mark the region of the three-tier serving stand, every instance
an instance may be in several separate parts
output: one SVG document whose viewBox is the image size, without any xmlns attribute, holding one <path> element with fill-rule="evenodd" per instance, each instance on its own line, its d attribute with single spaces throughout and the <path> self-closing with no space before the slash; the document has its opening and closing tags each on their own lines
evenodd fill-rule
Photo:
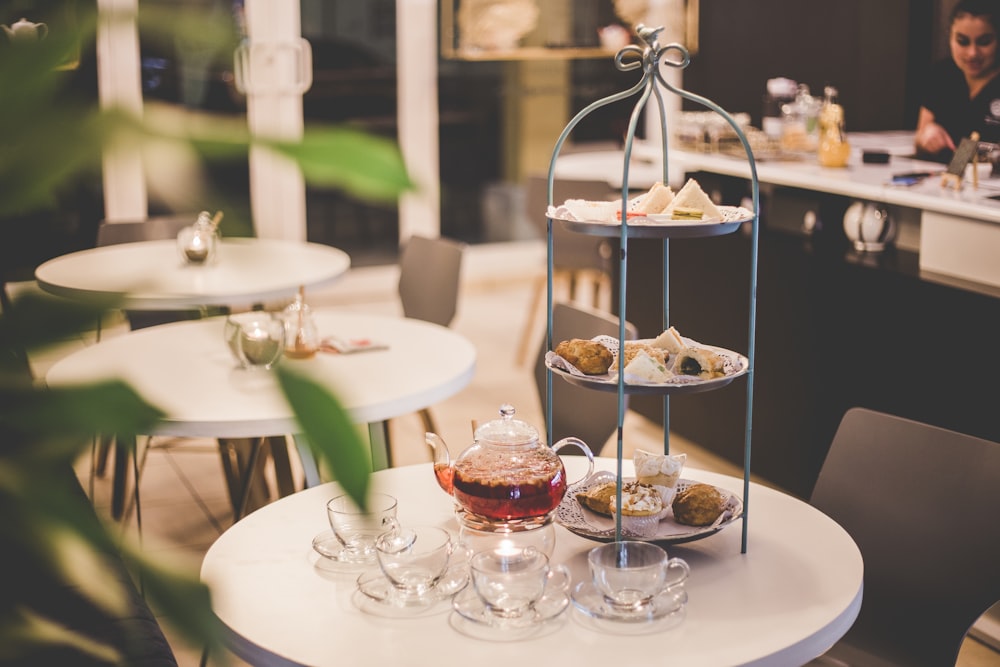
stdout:
<svg viewBox="0 0 1000 667">
<path fill-rule="evenodd" d="M 741 553 L 747 551 L 752 423 L 759 212 L 759 188 L 755 162 L 747 138 L 733 117 L 712 101 L 672 85 L 662 76 L 661 67 L 686 68 L 690 62 L 690 54 L 682 45 L 675 43 L 660 45 L 658 37 L 663 27 L 654 28 L 638 25 L 635 31 L 642 45 L 628 45 L 615 54 L 615 66 L 622 71 L 642 70 L 641 79 L 631 88 L 593 102 L 578 113 L 566 126 L 555 144 L 548 172 L 547 197 L 550 213 L 553 209 L 553 186 L 556 163 L 565 142 L 579 122 L 598 108 L 638 95 L 625 136 L 621 194 L 621 225 L 613 225 L 555 220 L 547 213 L 547 349 L 553 350 L 553 224 L 562 224 L 573 232 L 610 237 L 618 236 L 620 243 L 618 262 L 619 350 L 625 350 L 627 275 L 630 239 L 662 239 L 663 275 L 663 330 L 670 328 L 669 277 L 669 247 L 671 238 L 690 238 L 732 233 L 747 225 L 750 231 L 749 319 L 746 381 L 746 404 L 744 444 Z M 630 160 L 637 126 L 642 112 L 654 97 L 659 116 L 663 175 L 662 182 L 668 184 L 668 130 L 663 93 L 664 89 L 716 112 L 730 125 L 743 147 L 750 167 L 752 195 L 751 216 L 731 224 L 643 225 L 629 224 L 628 217 Z M 630 385 L 625 382 L 625 375 L 619 367 L 616 387 L 618 406 L 617 441 L 617 487 L 615 503 L 621 507 L 625 395 L 634 392 L 663 394 L 663 410 L 664 454 L 670 454 L 670 397 L 672 393 L 700 391 L 698 385 Z M 552 443 L 552 395 L 553 369 L 549 367 L 546 374 L 546 422 L 547 442 Z M 621 513 L 615 512 L 615 540 L 622 540 Z M 594 390 L 609 390 L 608 385 L 595 385 Z"/>
</svg>

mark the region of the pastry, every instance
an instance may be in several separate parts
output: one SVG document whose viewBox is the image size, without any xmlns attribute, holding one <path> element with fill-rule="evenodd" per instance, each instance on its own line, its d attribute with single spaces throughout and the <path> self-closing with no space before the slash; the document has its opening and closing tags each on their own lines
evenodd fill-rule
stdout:
<svg viewBox="0 0 1000 667">
<path fill-rule="evenodd" d="M 660 354 L 655 358 L 644 350 L 639 350 L 627 364 L 624 369 L 625 381 L 631 383 L 646 383 L 655 384 L 667 382 L 673 377 L 673 373 L 668 369 Z"/>
<path fill-rule="evenodd" d="M 666 330 L 650 342 L 653 347 L 663 348 L 673 355 L 679 354 L 686 346 L 682 338 L 675 328 L 672 326 Z"/>
<path fill-rule="evenodd" d="M 720 355 L 707 349 L 694 347 L 688 347 L 676 356 L 671 370 L 676 374 L 694 376 L 704 379 L 713 379 L 725 376 L 725 359 Z"/>
<path fill-rule="evenodd" d="M 686 459 L 686 454 L 671 455 L 657 454 L 640 449 L 636 449 L 633 455 L 633 460 L 636 472 L 636 478 L 638 482 L 655 486 L 662 486 L 672 489 L 676 486 Z"/>
<path fill-rule="evenodd" d="M 616 482 L 606 482 L 594 486 L 576 495 L 577 500 L 583 506 L 593 511 L 603 515 L 611 515 L 611 507 L 616 501 Z"/>
<path fill-rule="evenodd" d="M 625 341 L 624 362 L 626 366 L 641 352 L 645 352 L 649 356 L 655 361 L 665 364 L 669 357 L 669 353 L 666 349 L 655 347 L 649 343 L 637 341 Z M 616 359 L 611 365 L 609 369 L 614 370 L 618 368 L 618 363 Z"/>
<path fill-rule="evenodd" d="M 695 526 L 703 526 L 710 525 L 716 521 L 723 512 L 726 498 L 713 486 L 699 483 L 691 486 L 677 493 L 673 499 L 672 506 L 675 521 L 681 524 Z"/>
<path fill-rule="evenodd" d="M 623 533 L 631 536 L 644 537 L 655 535 L 664 507 L 660 492 L 652 486 L 633 481 L 624 484 L 622 489 L 621 524 Z M 616 509 L 613 497 L 610 508 L 613 516 Z"/>
<path fill-rule="evenodd" d="M 722 214 L 694 178 L 689 178 L 683 187 L 679 190 L 663 213 L 672 215 L 676 209 L 694 209 L 702 212 L 701 220 L 722 220 Z"/>
<path fill-rule="evenodd" d="M 584 374 L 591 375 L 598 375 L 607 373 L 614 359 L 610 350 L 602 344 L 595 341 L 579 339 L 573 339 L 560 342 L 555 349 L 556 353 Z"/>
</svg>

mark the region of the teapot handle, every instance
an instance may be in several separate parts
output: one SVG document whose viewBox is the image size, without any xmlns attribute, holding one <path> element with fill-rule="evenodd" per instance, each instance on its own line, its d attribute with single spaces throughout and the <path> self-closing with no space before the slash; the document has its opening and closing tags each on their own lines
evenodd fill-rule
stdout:
<svg viewBox="0 0 1000 667">
<path fill-rule="evenodd" d="M 570 436 L 562 439 L 555 443 L 552 447 L 553 451 L 557 452 L 565 446 L 575 446 L 581 450 L 588 459 L 588 470 L 586 474 L 579 479 L 572 482 L 568 482 L 568 487 L 572 485 L 589 478 L 593 474 L 594 468 L 594 456 L 588 445 L 579 438 Z"/>
</svg>

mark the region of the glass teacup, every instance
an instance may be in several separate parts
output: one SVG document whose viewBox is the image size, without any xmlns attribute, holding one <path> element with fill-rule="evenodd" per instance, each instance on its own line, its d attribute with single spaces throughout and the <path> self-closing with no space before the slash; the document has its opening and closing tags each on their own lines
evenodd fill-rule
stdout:
<svg viewBox="0 0 1000 667">
<path fill-rule="evenodd" d="M 376 538 L 382 534 L 396 529 L 397 500 L 393 496 L 382 493 L 370 493 L 367 500 L 367 510 L 360 509 L 348 495 L 336 496 L 327 502 L 328 519 L 333 533 L 341 548 L 336 560 L 351 563 L 374 563 Z"/>
<path fill-rule="evenodd" d="M 609 606 L 617 612 L 628 613 L 641 613 L 650 606 L 657 596 L 684 583 L 690 572 L 688 564 L 680 558 L 670 558 L 663 548 L 651 542 L 633 541 L 620 541 L 602 545 L 591 550 L 588 555 L 588 563 L 594 586 Z M 671 571 L 677 572 L 671 577 Z"/>
<path fill-rule="evenodd" d="M 565 565 L 552 565 L 545 554 L 532 547 L 522 549 L 481 551 L 473 555 L 470 561 L 471 581 L 477 594 L 491 614 L 502 619 L 516 619 L 528 614 L 547 591 L 568 589 L 570 574 Z"/>
<path fill-rule="evenodd" d="M 405 599 L 418 599 L 431 593 L 447 572 L 453 552 L 458 548 L 447 530 L 433 526 L 400 527 L 383 533 L 375 540 L 376 555 L 380 568 L 398 596 Z"/>
</svg>

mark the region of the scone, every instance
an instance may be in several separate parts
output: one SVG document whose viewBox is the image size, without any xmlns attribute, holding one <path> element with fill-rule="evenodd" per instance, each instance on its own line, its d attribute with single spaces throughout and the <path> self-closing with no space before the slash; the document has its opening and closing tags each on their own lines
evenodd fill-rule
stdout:
<svg viewBox="0 0 1000 667">
<path fill-rule="evenodd" d="M 610 350 L 601 343 L 589 340 L 577 339 L 559 342 L 554 352 L 563 358 L 584 374 L 591 375 L 598 375 L 607 373 L 614 359 Z"/>
<path fill-rule="evenodd" d="M 612 506 L 616 501 L 616 483 L 612 481 L 596 485 L 583 492 L 577 493 L 576 498 L 581 505 L 593 511 L 603 515 L 610 515 Z"/>
<path fill-rule="evenodd" d="M 707 484 L 695 484 L 675 494 L 672 504 L 672 508 L 675 521 L 681 524 L 695 526 L 707 526 L 715 522 L 723 512 L 725 505 L 725 497 L 714 487 Z"/>
<path fill-rule="evenodd" d="M 725 372 L 724 366 L 725 360 L 721 355 L 704 348 L 688 347 L 675 357 L 672 370 L 676 374 L 694 376 L 704 379 L 712 379 L 724 376 Z"/>
</svg>

